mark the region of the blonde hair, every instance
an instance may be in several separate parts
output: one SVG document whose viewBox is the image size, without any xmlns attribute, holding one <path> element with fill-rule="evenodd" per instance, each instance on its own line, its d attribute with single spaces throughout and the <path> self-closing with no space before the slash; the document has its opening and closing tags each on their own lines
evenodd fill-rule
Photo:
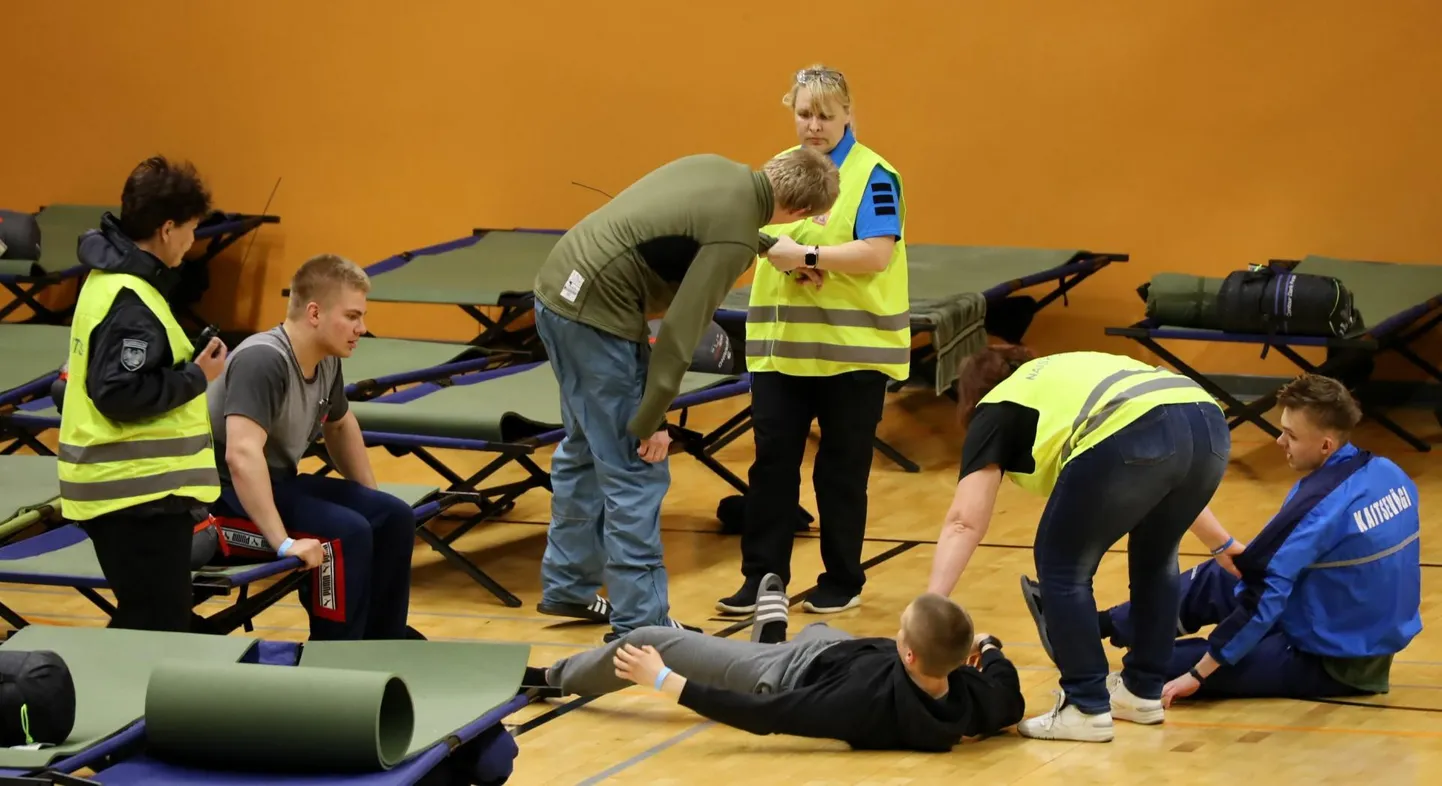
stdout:
<svg viewBox="0 0 1442 786">
<path fill-rule="evenodd" d="M 776 205 L 786 211 L 802 210 L 807 217 L 819 216 L 829 211 L 839 196 L 839 171 L 829 157 L 811 148 L 800 147 L 774 157 L 764 165 L 763 170 L 770 180 Z"/>
<path fill-rule="evenodd" d="M 851 96 L 845 76 L 839 71 L 817 63 L 795 73 L 792 86 L 782 99 L 782 104 L 794 110 L 796 97 L 802 87 L 808 88 L 814 106 L 839 106 L 843 112 L 849 112 L 851 108 Z"/>
<path fill-rule="evenodd" d="M 907 646 L 916 654 L 919 670 L 929 677 L 944 677 L 967 661 L 972 649 L 974 637 L 974 624 L 968 613 L 951 599 L 935 593 L 925 593 L 912 602 L 903 622 Z"/>
<path fill-rule="evenodd" d="M 287 315 L 292 318 L 300 317 L 310 302 L 326 304 L 339 288 L 346 287 L 369 293 L 370 283 L 368 275 L 354 262 L 334 254 L 322 254 L 306 261 L 296 272 L 291 281 Z"/>
</svg>

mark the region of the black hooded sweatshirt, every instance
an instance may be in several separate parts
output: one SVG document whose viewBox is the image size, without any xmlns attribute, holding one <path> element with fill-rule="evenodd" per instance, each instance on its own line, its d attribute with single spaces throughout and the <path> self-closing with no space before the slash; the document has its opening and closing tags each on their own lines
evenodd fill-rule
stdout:
<svg viewBox="0 0 1442 786">
<path fill-rule="evenodd" d="M 89 338 L 86 374 L 86 392 L 94 407 L 104 416 L 120 423 L 133 422 L 162 415 L 205 393 L 208 384 L 202 369 L 188 358 L 176 359 L 171 352 L 168 335 L 159 317 L 132 290 L 122 289 L 115 297 L 105 317 L 94 327 Z M 102 218 L 100 229 L 86 231 L 78 240 L 78 259 L 90 269 L 131 274 L 148 281 L 164 296 L 177 282 L 178 276 L 153 255 L 141 249 L 119 229 L 118 221 L 108 211 Z M 199 522 L 205 515 L 204 507 L 194 499 L 172 496 L 141 504 L 122 513 L 127 516 L 192 513 Z"/>
<path fill-rule="evenodd" d="M 749 694 L 715 688 L 688 679 L 678 703 L 710 719 L 759 735 L 782 734 L 841 740 L 858 750 L 908 750 L 946 753 L 964 737 L 992 735 L 1022 720 L 1024 700 L 1015 668 L 999 650 L 988 650 L 981 656 L 981 669 L 964 665 L 950 672 L 948 693 L 939 700 L 929 695 L 910 678 L 897 652 L 895 640 L 885 638 L 862 638 L 841 641 L 819 652 L 794 689 L 771 694 Z"/>
</svg>

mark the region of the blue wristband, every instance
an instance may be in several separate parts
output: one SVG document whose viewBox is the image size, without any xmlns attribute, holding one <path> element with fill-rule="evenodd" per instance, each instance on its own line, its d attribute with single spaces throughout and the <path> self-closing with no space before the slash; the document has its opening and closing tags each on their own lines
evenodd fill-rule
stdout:
<svg viewBox="0 0 1442 786">
<path fill-rule="evenodd" d="M 666 677 L 673 672 L 671 668 L 663 666 L 661 670 L 659 671 L 654 684 L 654 688 L 659 691 L 661 690 Z"/>
<path fill-rule="evenodd" d="M 1236 543 L 1235 538 L 1229 536 L 1228 540 L 1219 547 L 1210 552 L 1213 557 L 1217 556 L 1221 554 Z"/>
<path fill-rule="evenodd" d="M 276 552 L 279 557 L 284 557 L 289 549 L 291 548 L 294 543 L 293 538 L 287 537 L 277 549 Z"/>
</svg>

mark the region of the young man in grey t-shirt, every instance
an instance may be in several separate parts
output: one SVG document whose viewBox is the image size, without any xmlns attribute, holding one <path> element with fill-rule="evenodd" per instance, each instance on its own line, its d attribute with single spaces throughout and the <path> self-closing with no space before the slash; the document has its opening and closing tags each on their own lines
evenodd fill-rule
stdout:
<svg viewBox="0 0 1442 786">
<path fill-rule="evenodd" d="M 239 545 L 242 552 L 300 557 L 312 571 L 299 595 L 311 618 L 311 640 L 408 638 L 407 619 L 411 562 L 415 533 L 415 514 L 406 502 L 378 490 L 357 422 L 345 398 L 340 359 L 350 355 L 363 332 L 368 277 L 355 263 L 327 254 L 305 262 L 292 279 L 289 310 L 283 324 L 243 340 L 228 357 L 225 371 L 210 387 L 209 400 L 222 486 L 213 514 L 249 520 L 222 523 L 232 547 Z M 299 462 L 311 445 L 323 435 L 330 458 L 345 479 L 298 473 Z"/>
</svg>

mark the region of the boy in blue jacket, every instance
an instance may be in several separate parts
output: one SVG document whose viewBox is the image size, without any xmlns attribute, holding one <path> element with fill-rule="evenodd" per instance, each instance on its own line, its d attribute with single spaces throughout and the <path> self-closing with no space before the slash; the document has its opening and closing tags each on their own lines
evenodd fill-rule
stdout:
<svg viewBox="0 0 1442 786">
<path fill-rule="evenodd" d="M 1161 701 L 1147 702 L 1128 696 L 1112 714 L 1141 723 L 1161 723 L 1163 708 L 1184 696 L 1313 698 L 1386 693 L 1392 659 L 1421 631 L 1420 602 L 1421 588 L 1419 499 L 1416 484 L 1392 461 L 1355 448 L 1348 439 L 1362 413 L 1340 381 L 1308 373 L 1289 383 L 1278 394 L 1283 434 L 1277 439 L 1293 469 L 1307 473 L 1292 489 L 1279 512 L 1234 561 L 1239 577 L 1213 559 L 1183 574 L 1179 633 L 1190 634 L 1207 625 L 1217 625 L 1208 637 L 1179 638 Z M 1099 613 L 1102 636 L 1121 648 L 1131 646 L 1129 603 Z M 1117 675 L 1110 676 L 1114 706 L 1125 693 L 1116 691 Z M 1035 610 L 1039 595 L 1027 589 L 1028 603 Z"/>
</svg>

